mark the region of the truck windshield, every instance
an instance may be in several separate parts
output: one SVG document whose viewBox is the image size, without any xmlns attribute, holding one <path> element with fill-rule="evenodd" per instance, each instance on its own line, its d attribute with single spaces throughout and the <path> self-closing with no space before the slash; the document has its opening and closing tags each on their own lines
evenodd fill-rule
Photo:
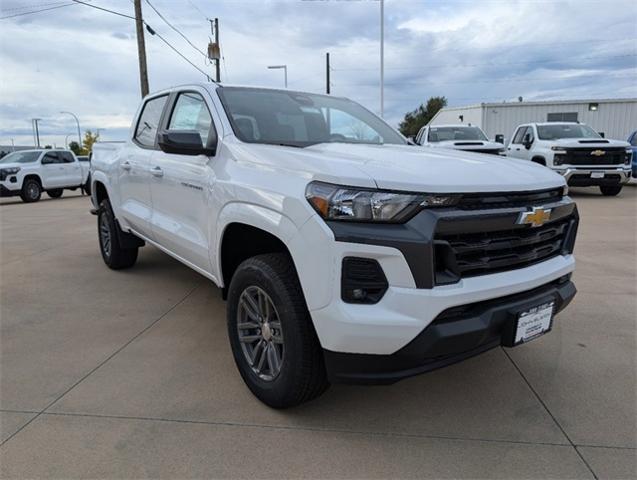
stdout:
<svg viewBox="0 0 637 480">
<path fill-rule="evenodd" d="M 556 124 L 554 125 L 538 125 L 537 127 L 539 140 L 551 140 L 571 138 L 603 138 L 589 126 L 581 124 Z"/>
<path fill-rule="evenodd" d="M 487 138 L 480 128 L 468 126 L 460 126 L 456 127 L 430 127 L 428 135 L 428 141 L 434 143 L 442 141 L 457 141 L 470 140 L 487 141 Z"/>
<path fill-rule="evenodd" d="M 320 143 L 395 144 L 407 145 L 407 141 L 383 121 L 360 105 L 350 100 L 323 95 L 277 90 L 237 87 L 219 87 L 218 93 L 236 136 L 244 142 L 282 145 L 304 147 Z"/>
<path fill-rule="evenodd" d="M 17 163 L 28 163 L 35 162 L 40 156 L 41 152 L 37 151 L 20 151 L 16 152 L 13 152 L 0 159 L 0 164 Z"/>
</svg>

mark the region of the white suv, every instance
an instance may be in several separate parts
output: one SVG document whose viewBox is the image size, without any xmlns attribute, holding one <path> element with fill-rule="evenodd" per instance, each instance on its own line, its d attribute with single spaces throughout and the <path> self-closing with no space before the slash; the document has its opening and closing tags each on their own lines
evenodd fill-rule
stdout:
<svg viewBox="0 0 637 480">
<path fill-rule="evenodd" d="M 551 122 L 549 123 L 533 123 L 521 125 L 517 128 L 506 151 L 508 157 L 530 160 L 550 168 L 564 177 L 569 186 L 598 186 L 604 196 L 613 196 L 619 194 L 623 186 L 631 177 L 632 151 L 628 142 L 604 139 L 590 127 L 584 124 L 564 122 L 563 123 Z"/>
<path fill-rule="evenodd" d="M 87 186 L 88 168 L 83 169 L 72 151 L 66 150 L 36 149 L 38 150 L 24 150 L 11 153 L 0 160 L 0 197 L 19 196 L 25 202 L 35 202 L 39 200 L 44 190 L 52 199 L 61 197 L 65 188 L 73 190 Z"/>
<path fill-rule="evenodd" d="M 125 144 L 95 144 L 91 165 L 92 193 L 101 256 L 112 270 L 132 267 L 143 243 L 152 244 L 218 285 L 227 301 L 227 333 L 238 370 L 252 392 L 269 406 L 288 407 L 318 396 L 330 382 L 387 383 L 453 363 L 501 345 L 514 346 L 536 338 L 552 329 L 555 315 L 576 295 L 570 275 L 574 268 L 573 248 L 578 222 L 576 204 L 566 195 L 564 179 L 544 167 L 527 162 L 444 149 L 427 149 L 414 146 L 381 119 L 349 99 L 292 91 L 208 84 L 180 86 L 150 95 L 142 101 Z"/>
</svg>

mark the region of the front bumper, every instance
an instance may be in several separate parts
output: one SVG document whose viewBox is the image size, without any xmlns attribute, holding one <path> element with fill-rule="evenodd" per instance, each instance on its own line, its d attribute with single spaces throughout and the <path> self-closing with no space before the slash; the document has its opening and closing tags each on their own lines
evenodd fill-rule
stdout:
<svg viewBox="0 0 637 480">
<path fill-rule="evenodd" d="M 20 194 L 20 190 L 12 190 L 8 188 L 4 185 L 0 184 L 0 197 L 7 197 L 16 196 Z"/>
<path fill-rule="evenodd" d="M 593 168 L 574 168 L 556 169 L 555 171 L 563 176 L 569 186 L 581 187 L 592 186 L 605 186 L 620 185 L 628 182 L 631 177 L 632 172 L 630 166 L 613 168 L 609 167 Z M 591 174 L 604 172 L 604 177 L 600 178 L 592 178 Z"/>
<path fill-rule="evenodd" d="M 534 306 L 553 301 L 555 305 L 554 314 L 565 308 L 576 294 L 575 286 L 570 280 L 570 275 L 565 275 L 556 280 L 528 291 L 484 301 L 471 303 L 458 307 L 447 309 L 441 313 L 408 344 L 393 354 L 381 355 L 342 353 L 324 350 L 324 356 L 330 382 L 336 383 L 388 384 L 412 376 L 442 367 L 465 359 L 501 345 L 510 345 L 518 313 Z"/>
</svg>

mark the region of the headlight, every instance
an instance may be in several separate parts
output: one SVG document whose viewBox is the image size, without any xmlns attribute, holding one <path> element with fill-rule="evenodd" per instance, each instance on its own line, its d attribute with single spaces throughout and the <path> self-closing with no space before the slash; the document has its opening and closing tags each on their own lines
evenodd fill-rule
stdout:
<svg viewBox="0 0 637 480">
<path fill-rule="evenodd" d="M 440 207 L 451 206 L 459 200 L 459 196 L 440 194 L 425 194 L 407 193 L 365 189 L 353 187 L 346 187 L 320 182 L 311 182 L 306 189 L 306 198 L 320 216 L 326 220 L 338 220 L 368 222 L 379 222 L 398 223 L 406 221 L 422 208 Z"/>
<path fill-rule="evenodd" d="M 628 148 L 625 151 L 625 159 L 624 164 L 626 165 L 630 165 L 632 160 L 633 153 L 632 149 Z"/>
<path fill-rule="evenodd" d="M 13 167 L 11 168 L 5 168 L 0 170 L 1 173 L 5 175 L 9 175 L 18 173 L 20 171 L 20 167 Z"/>
</svg>

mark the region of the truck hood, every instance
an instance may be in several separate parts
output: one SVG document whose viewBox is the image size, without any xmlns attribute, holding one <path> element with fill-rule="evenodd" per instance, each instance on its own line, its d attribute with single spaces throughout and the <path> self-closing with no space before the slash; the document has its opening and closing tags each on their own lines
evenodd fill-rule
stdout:
<svg viewBox="0 0 637 480">
<path fill-rule="evenodd" d="M 244 143 L 239 147 L 252 161 L 269 164 L 273 168 L 291 169 L 305 174 L 310 179 L 355 186 L 376 186 L 383 189 L 440 193 L 463 192 L 523 191 L 551 188 L 565 184 L 564 178 L 549 169 L 531 162 L 448 149 L 427 149 L 414 146 L 387 145 L 363 145 L 339 143 L 326 143 L 300 148 Z"/>
<path fill-rule="evenodd" d="M 558 139 L 550 143 L 553 145 L 568 148 L 589 148 L 630 147 L 629 142 L 609 139 L 589 139 L 582 138 L 578 139 Z"/>
<path fill-rule="evenodd" d="M 497 142 L 474 140 L 450 140 L 448 141 L 442 141 L 428 144 L 428 146 L 435 148 L 445 148 L 461 150 L 473 150 L 477 149 L 484 150 L 501 150 L 505 146 Z"/>
<path fill-rule="evenodd" d="M 24 168 L 26 164 L 28 167 L 28 164 L 13 162 L 9 163 L 0 163 L 0 169 L 5 169 L 18 167 L 20 168 Z"/>
</svg>

